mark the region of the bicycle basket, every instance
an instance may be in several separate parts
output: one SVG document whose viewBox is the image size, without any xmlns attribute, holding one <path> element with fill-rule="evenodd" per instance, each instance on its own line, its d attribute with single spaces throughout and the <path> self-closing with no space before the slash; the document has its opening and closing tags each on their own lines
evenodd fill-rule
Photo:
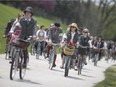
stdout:
<svg viewBox="0 0 116 87">
<path fill-rule="evenodd" d="M 20 47 L 22 49 L 28 48 L 27 47 L 29 44 L 30 43 L 24 40 L 18 39 L 20 40 L 17 40 L 14 44 L 14 46 Z"/>
<path fill-rule="evenodd" d="M 100 53 L 101 49 L 97 48 L 98 49 L 94 49 L 92 50 L 96 53 Z"/>
<path fill-rule="evenodd" d="M 64 49 L 64 54 L 69 55 L 73 55 L 74 53 L 74 51 L 75 47 L 73 46 L 65 46 Z"/>
<path fill-rule="evenodd" d="M 112 50 L 111 53 L 114 54 L 116 53 L 116 51 L 114 50 Z"/>
</svg>

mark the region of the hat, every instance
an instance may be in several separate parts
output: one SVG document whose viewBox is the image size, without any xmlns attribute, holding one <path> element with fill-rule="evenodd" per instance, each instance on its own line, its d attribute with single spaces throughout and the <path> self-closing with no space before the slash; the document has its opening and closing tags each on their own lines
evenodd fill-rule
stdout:
<svg viewBox="0 0 116 87">
<path fill-rule="evenodd" d="M 53 24 L 57 27 L 60 27 L 60 23 L 55 23 Z"/>
<path fill-rule="evenodd" d="M 24 13 L 29 12 L 33 15 L 33 8 L 29 6 L 27 7 L 26 8 L 24 12 Z"/>
<path fill-rule="evenodd" d="M 89 33 L 89 31 L 86 27 L 85 29 L 84 27 L 83 32 L 85 32 Z"/>
<path fill-rule="evenodd" d="M 79 29 L 76 23 L 73 23 L 68 26 L 72 27 L 72 26 L 77 28 L 78 29 Z"/>
</svg>

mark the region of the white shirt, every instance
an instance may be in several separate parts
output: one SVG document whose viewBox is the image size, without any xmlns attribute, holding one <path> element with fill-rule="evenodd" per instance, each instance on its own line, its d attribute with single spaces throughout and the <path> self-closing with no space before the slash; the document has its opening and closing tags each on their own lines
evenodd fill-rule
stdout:
<svg viewBox="0 0 116 87">
<path fill-rule="evenodd" d="M 73 37 L 74 39 L 75 32 L 71 32 L 71 38 L 70 42 L 73 42 Z"/>
<path fill-rule="evenodd" d="M 17 26 L 20 27 L 22 26 L 20 24 L 17 19 L 13 24 L 9 32 L 12 33 L 14 32 Z"/>
<path fill-rule="evenodd" d="M 38 30 L 36 33 L 37 39 L 40 39 L 38 35 L 39 33 L 41 34 L 39 35 L 42 36 L 43 36 L 43 33 L 41 33 L 39 32 L 42 32 L 40 31 L 44 32 L 44 40 L 43 38 L 44 41 L 46 37 L 46 32 L 45 31 L 41 30 Z"/>
</svg>

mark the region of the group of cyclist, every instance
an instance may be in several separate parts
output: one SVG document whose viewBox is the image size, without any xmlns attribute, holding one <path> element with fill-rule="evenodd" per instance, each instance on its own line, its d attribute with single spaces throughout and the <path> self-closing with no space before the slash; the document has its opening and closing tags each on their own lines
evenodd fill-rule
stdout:
<svg viewBox="0 0 116 87">
<path fill-rule="evenodd" d="M 54 23 L 50 24 L 50 28 L 45 28 L 45 26 L 43 25 L 39 26 L 38 24 L 37 26 L 37 22 L 33 17 L 33 11 L 32 7 L 28 6 L 24 11 L 24 13 L 19 13 L 17 18 L 14 21 L 12 18 L 11 22 L 8 23 L 6 28 L 5 29 L 5 33 L 4 31 L 5 36 L 9 37 L 10 36 L 12 38 L 8 39 L 7 38 L 6 44 L 10 43 L 12 45 L 16 40 L 16 38 L 21 38 L 19 39 L 27 40 L 31 35 L 33 40 L 30 44 L 33 45 L 32 49 L 34 49 L 36 55 L 36 59 L 38 59 L 40 55 L 42 55 L 45 50 L 46 49 L 47 49 L 46 52 L 48 58 L 50 59 L 50 50 L 54 48 L 53 47 L 52 43 L 54 43 L 58 45 L 55 51 L 54 50 L 54 54 L 53 58 L 54 58 L 52 67 L 54 67 L 56 66 L 57 50 L 58 46 L 61 50 L 61 56 L 62 62 L 60 68 L 63 69 L 67 66 L 65 66 L 67 60 L 69 60 L 69 64 L 71 65 L 71 68 L 73 68 L 76 70 L 77 70 L 76 63 L 78 63 L 80 58 L 83 57 L 83 64 L 86 65 L 87 65 L 87 57 L 88 55 L 89 59 L 93 59 L 95 57 L 96 53 L 97 52 L 98 56 L 98 60 L 102 60 L 101 59 L 105 53 L 105 55 L 109 54 L 108 56 L 112 54 L 113 54 L 113 58 L 116 58 L 116 42 L 110 41 L 105 41 L 100 37 L 95 36 L 91 36 L 89 30 L 86 28 L 79 28 L 77 24 L 75 23 L 71 23 L 68 27 L 65 33 L 63 33 L 63 29 L 61 28 L 60 23 Z M 29 58 L 28 51 L 26 48 L 24 51 L 23 49 L 24 57 L 24 67 L 26 67 L 25 65 L 27 61 L 27 58 Z M 9 55 L 9 57 L 13 57 L 10 55 Z M 94 49 L 98 49 L 97 51 Z M 11 52 L 10 54 L 12 54 L 12 50 Z M 67 58 L 70 57 L 69 59 Z"/>
</svg>

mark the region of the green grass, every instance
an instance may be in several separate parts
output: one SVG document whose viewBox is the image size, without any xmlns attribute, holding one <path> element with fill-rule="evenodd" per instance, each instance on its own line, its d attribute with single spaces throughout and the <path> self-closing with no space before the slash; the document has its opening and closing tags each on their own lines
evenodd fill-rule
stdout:
<svg viewBox="0 0 116 87">
<path fill-rule="evenodd" d="M 6 27 L 8 21 L 12 18 L 16 18 L 18 13 L 22 12 L 22 11 L 10 6 L 7 6 L 0 3 L 0 53 L 4 53 L 5 45 L 5 38 L 2 38 L 2 37 L 4 31 L 5 26 Z M 44 18 L 37 17 L 33 16 L 37 19 L 37 24 L 40 25 L 45 25 L 45 27 L 49 27 L 51 23 L 53 23 L 57 21 L 49 20 L 48 20 Z M 64 24 L 62 24 L 61 27 L 65 30 L 66 29 L 66 25 Z"/>
<path fill-rule="evenodd" d="M 108 68 L 105 72 L 105 80 L 104 80 L 93 87 L 116 87 L 116 65 L 113 66 Z"/>
</svg>

